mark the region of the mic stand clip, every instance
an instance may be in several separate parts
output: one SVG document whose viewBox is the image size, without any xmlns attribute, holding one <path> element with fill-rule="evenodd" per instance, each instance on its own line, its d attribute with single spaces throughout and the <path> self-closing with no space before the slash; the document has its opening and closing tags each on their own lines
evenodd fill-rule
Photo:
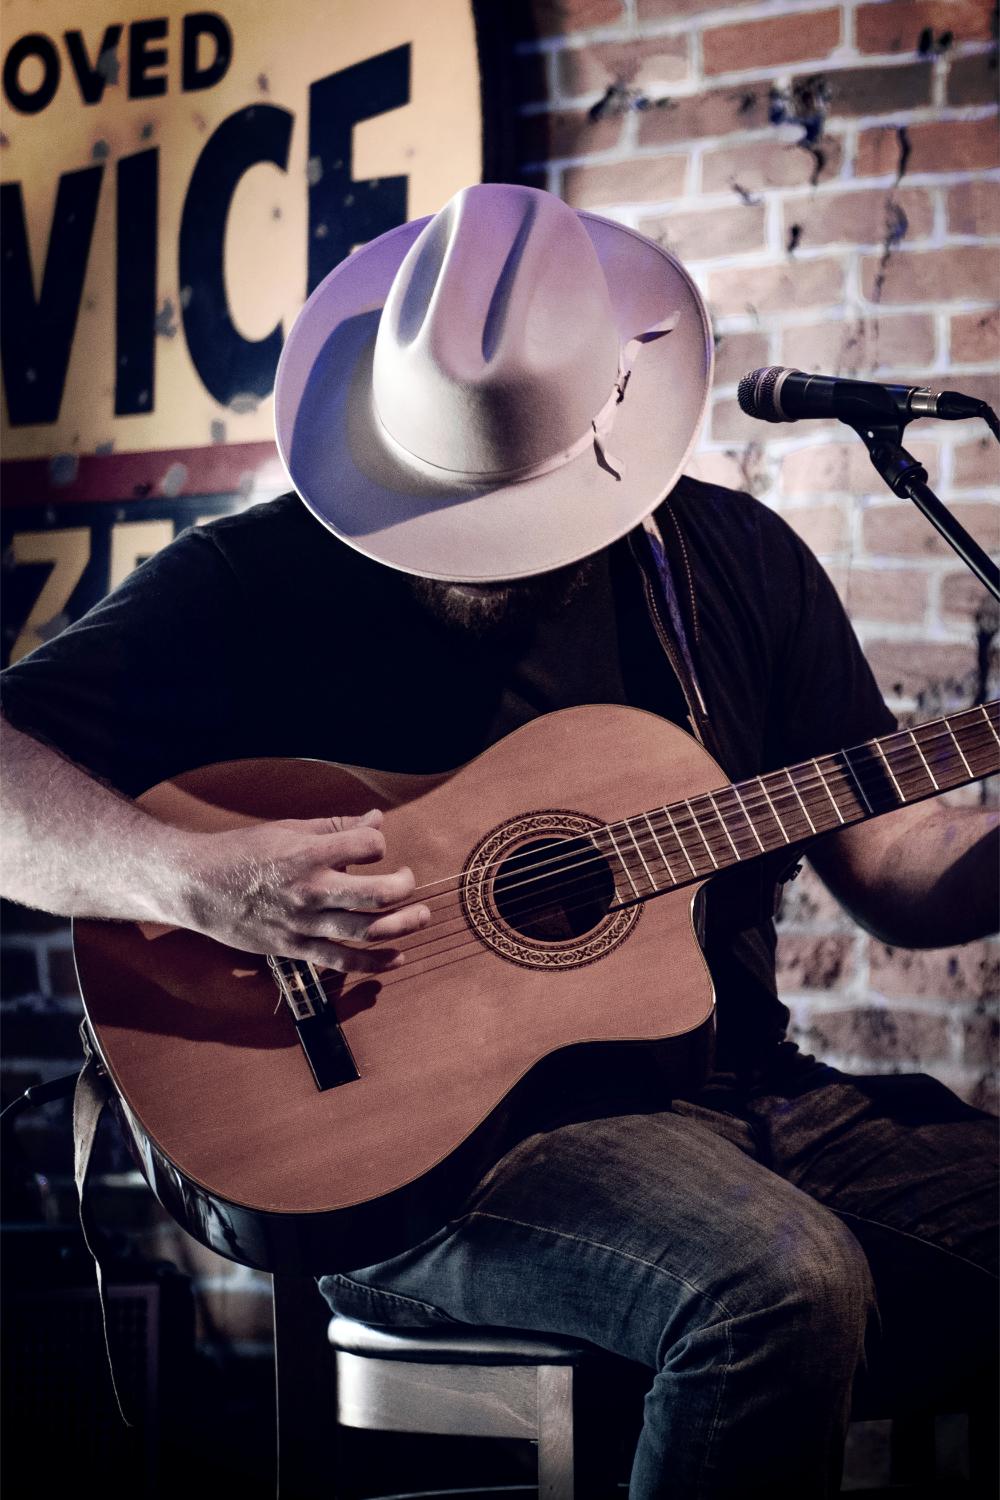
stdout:
<svg viewBox="0 0 1000 1500">
<path fill-rule="evenodd" d="M 896 415 L 891 421 L 849 421 L 867 447 L 872 463 L 894 494 L 913 501 L 996 600 L 1000 601 L 1000 570 L 961 524 L 948 510 L 929 486 L 927 471 L 902 445 L 902 435 L 907 422 Z"/>
</svg>

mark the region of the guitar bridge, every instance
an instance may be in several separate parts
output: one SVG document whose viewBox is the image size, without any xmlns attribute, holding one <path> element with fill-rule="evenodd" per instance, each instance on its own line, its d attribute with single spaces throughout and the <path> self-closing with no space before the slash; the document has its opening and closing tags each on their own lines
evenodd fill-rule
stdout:
<svg viewBox="0 0 1000 1500">
<path fill-rule="evenodd" d="M 292 1012 L 298 1037 L 318 1090 L 323 1091 L 359 1079 L 360 1074 L 343 1031 L 328 1001 L 314 966 L 307 962 L 268 955 L 268 963 L 275 977 L 282 995 Z"/>
</svg>

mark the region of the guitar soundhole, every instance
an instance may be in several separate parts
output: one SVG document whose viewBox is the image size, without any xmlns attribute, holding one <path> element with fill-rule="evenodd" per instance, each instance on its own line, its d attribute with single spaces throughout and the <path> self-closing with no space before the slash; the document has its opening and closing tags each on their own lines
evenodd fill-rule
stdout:
<svg viewBox="0 0 1000 1500">
<path fill-rule="evenodd" d="M 492 895 L 497 912 L 508 925 L 522 935 L 539 942 L 567 942 L 594 930 L 605 918 L 616 894 L 612 872 L 589 839 L 573 838 L 554 845 L 552 839 L 535 841 L 522 845 L 500 863 L 493 882 Z"/>
</svg>

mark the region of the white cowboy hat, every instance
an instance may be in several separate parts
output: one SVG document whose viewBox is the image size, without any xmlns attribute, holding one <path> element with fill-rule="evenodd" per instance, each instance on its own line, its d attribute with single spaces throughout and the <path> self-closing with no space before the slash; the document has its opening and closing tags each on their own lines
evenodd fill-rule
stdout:
<svg viewBox="0 0 1000 1500">
<path fill-rule="evenodd" d="M 278 448 L 294 487 L 313 514 L 340 539 L 382 564 L 434 580 L 488 582 L 532 576 L 577 561 L 621 537 L 646 517 L 675 483 L 699 433 L 711 385 L 713 340 L 698 288 L 673 256 L 636 232 L 589 213 L 577 213 L 553 195 L 529 187 L 487 184 L 464 188 L 436 216 L 399 226 L 357 250 L 331 272 L 307 300 L 285 343 L 276 377 L 275 416 Z"/>
</svg>

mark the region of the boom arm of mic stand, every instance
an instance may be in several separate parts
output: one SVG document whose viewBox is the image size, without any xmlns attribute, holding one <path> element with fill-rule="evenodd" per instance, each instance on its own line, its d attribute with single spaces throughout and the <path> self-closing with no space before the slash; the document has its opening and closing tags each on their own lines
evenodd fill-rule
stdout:
<svg viewBox="0 0 1000 1500">
<path fill-rule="evenodd" d="M 910 498 L 937 529 L 994 598 L 1000 601 L 1000 570 L 956 518 L 952 515 L 930 487 L 926 470 L 901 444 L 903 426 L 898 423 L 851 425 L 865 443 L 874 466 L 894 493 L 901 497 Z"/>
</svg>

